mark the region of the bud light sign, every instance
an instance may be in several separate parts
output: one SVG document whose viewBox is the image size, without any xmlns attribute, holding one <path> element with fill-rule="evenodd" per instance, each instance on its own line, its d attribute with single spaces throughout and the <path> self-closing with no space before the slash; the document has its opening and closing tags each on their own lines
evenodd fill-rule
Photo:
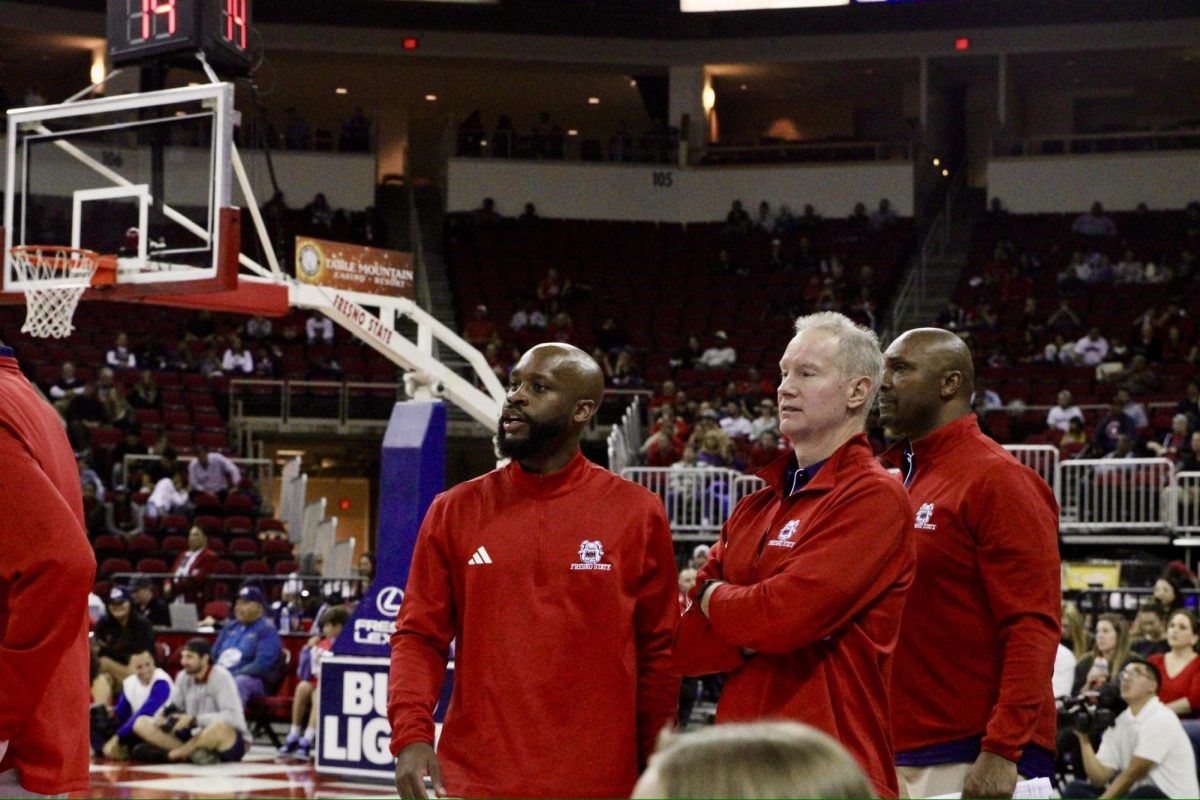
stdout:
<svg viewBox="0 0 1200 800">
<path fill-rule="evenodd" d="M 316 767 L 318 772 L 380 779 L 390 782 L 394 779 L 394 759 L 390 751 L 391 730 L 387 715 L 389 663 L 380 659 L 333 655 L 322 660 L 321 665 L 318 736 Z M 448 680 L 435 712 L 435 718 L 441 720 L 449 700 L 453 662 L 448 667 Z"/>
</svg>

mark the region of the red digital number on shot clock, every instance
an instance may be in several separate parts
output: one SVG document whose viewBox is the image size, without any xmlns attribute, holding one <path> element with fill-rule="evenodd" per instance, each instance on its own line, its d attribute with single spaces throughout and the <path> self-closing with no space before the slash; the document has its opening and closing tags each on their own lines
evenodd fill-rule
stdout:
<svg viewBox="0 0 1200 800">
<path fill-rule="evenodd" d="M 159 35 L 158 27 L 155 18 L 165 15 L 167 27 L 166 35 L 170 36 L 175 34 L 177 28 L 176 5 L 177 0 L 142 0 L 142 40 L 149 40 L 153 34 Z"/>
</svg>

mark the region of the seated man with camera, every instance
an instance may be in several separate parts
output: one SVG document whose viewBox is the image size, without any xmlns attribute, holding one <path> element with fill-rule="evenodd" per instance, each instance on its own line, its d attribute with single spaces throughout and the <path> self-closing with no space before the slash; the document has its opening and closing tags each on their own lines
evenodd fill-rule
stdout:
<svg viewBox="0 0 1200 800">
<path fill-rule="evenodd" d="M 167 706 L 150 717 L 138 717 L 133 730 L 144 742 L 132 749 L 135 760 L 179 762 L 187 760 L 200 765 L 241 761 L 252 740 L 234 678 L 226 668 L 212 662 L 212 648 L 204 638 L 193 638 L 183 646 L 181 656 L 182 672 L 178 675 Z"/>
<path fill-rule="evenodd" d="M 1117 716 L 1112 728 L 1104 732 L 1098 752 L 1094 751 L 1088 729 L 1076 729 L 1088 782 L 1076 781 L 1068 785 L 1063 793 L 1063 797 L 1140 798 L 1192 798 L 1200 796 L 1194 753 L 1189 739 L 1175 713 L 1162 704 L 1156 696 L 1162 677 L 1154 666 L 1138 658 L 1130 658 L 1119 675 L 1120 694 L 1129 707 Z"/>
</svg>

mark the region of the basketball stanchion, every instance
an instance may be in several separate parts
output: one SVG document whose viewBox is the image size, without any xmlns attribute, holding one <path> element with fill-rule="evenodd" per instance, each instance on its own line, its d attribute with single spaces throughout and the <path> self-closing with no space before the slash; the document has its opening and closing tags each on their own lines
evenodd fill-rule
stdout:
<svg viewBox="0 0 1200 800">
<path fill-rule="evenodd" d="M 90 287 L 100 257 L 95 251 L 59 246 L 27 245 L 10 248 L 14 269 L 25 288 L 27 311 L 26 320 L 20 331 L 35 337 L 65 338 L 73 332 L 73 316 L 81 295 Z"/>
</svg>

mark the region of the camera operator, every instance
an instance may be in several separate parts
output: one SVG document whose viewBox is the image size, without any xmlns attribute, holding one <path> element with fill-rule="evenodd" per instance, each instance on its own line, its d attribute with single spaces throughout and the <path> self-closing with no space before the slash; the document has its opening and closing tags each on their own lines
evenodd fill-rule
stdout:
<svg viewBox="0 0 1200 800">
<path fill-rule="evenodd" d="M 1129 707 L 1117 717 L 1113 727 L 1104 733 L 1098 754 L 1093 748 L 1089 729 L 1075 729 L 1088 782 L 1076 781 L 1068 785 L 1063 793 L 1063 797 L 1140 798 L 1160 797 L 1177 798 L 1192 798 L 1200 796 L 1195 760 L 1190 741 L 1177 716 L 1158 700 L 1157 693 L 1161 677 L 1156 667 L 1138 658 L 1131 658 L 1120 672 L 1119 684 L 1121 695 Z"/>
</svg>

